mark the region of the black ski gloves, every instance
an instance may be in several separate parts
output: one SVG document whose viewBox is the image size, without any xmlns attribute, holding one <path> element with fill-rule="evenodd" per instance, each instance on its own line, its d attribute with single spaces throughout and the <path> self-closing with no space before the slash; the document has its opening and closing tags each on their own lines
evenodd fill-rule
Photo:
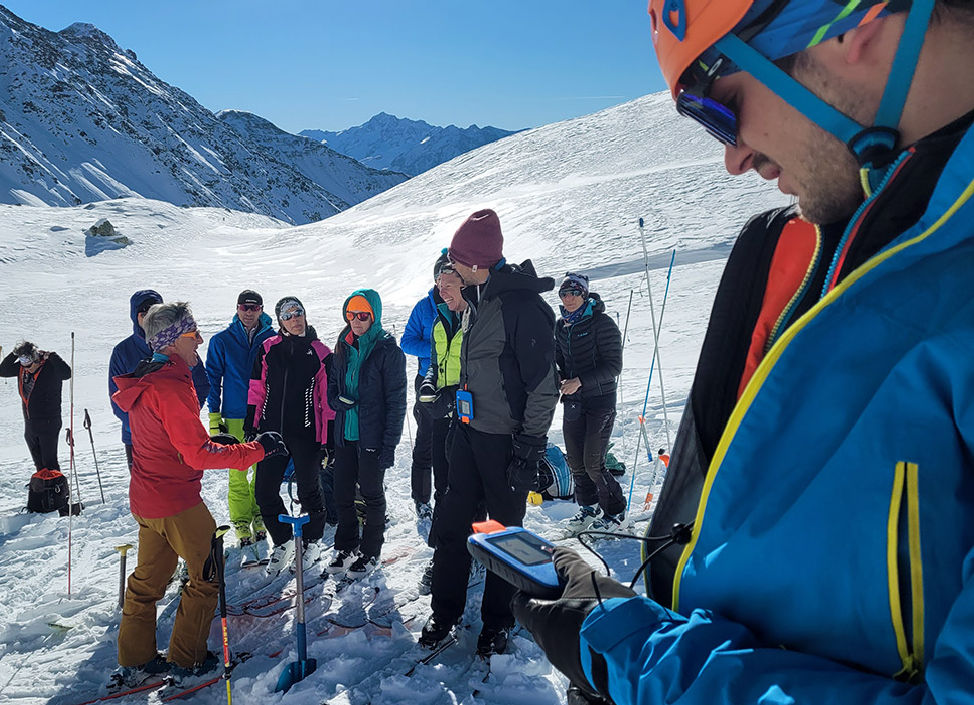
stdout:
<svg viewBox="0 0 974 705">
<path fill-rule="evenodd" d="M 627 587 L 610 578 L 599 575 L 573 550 L 559 546 L 554 550 L 553 559 L 556 570 L 565 587 L 561 598 L 554 600 L 532 598 L 520 592 L 515 593 L 511 603 L 513 614 L 520 624 L 530 631 L 553 665 L 570 679 L 571 683 L 596 703 L 608 697 L 607 669 L 603 657 L 592 652 L 594 684 L 589 682 L 582 667 L 580 652 L 580 631 L 585 618 L 602 601 L 617 597 L 631 598 L 636 594 Z"/>
<path fill-rule="evenodd" d="M 260 443 L 265 452 L 265 459 L 272 457 L 279 454 L 286 454 L 288 451 L 280 433 L 273 431 L 268 431 L 257 435 L 254 440 Z"/>
<path fill-rule="evenodd" d="M 547 437 L 542 437 L 519 434 L 514 437 L 512 446 L 513 456 L 506 470 L 508 483 L 512 490 L 516 492 L 525 492 L 537 489 L 538 473 L 538 465 L 547 450 Z"/>
<path fill-rule="evenodd" d="M 238 439 L 229 433 L 221 432 L 210 436 L 210 441 L 216 443 L 223 445 L 234 445 L 239 443 Z"/>
</svg>

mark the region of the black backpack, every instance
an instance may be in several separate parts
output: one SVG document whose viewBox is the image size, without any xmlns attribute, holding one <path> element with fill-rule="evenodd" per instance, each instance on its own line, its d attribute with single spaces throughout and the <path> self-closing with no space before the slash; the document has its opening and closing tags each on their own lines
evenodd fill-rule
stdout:
<svg viewBox="0 0 974 705">
<path fill-rule="evenodd" d="M 59 470 L 42 469 L 33 474 L 29 482 L 27 512 L 45 513 L 59 511 L 66 516 L 69 497 L 69 488 L 67 480 Z"/>
</svg>

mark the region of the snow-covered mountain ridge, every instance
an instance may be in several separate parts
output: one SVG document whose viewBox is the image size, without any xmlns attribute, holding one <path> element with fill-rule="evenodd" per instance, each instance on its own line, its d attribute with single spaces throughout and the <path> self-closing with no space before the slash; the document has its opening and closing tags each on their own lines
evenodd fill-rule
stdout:
<svg viewBox="0 0 974 705">
<path fill-rule="evenodd" d="M 265 214 L 297 224 L 323 219 L 403 179 L 398 175 L 384 174 L 347 159 L 316 150 L 318 162 L 311 177 L 285 160 L 288 154 L 238 132 L 184 92 L 160 80 L 129 50 L 123 50 L 107 35 L 91 25 L 79 23 L 55 33 L 21 20 L 7 9 L 0 6 L 0 192 L 0 203 L 65 206 L 121 197 L 142 197 L 166 201 L 182 206 L 212 206 Z"/>
<path fill-rule="evenodd" d="M 388 169 L 417 175 L 467 152 L 517 132 L 489 126 L 481 128 L 474 124 L 464 129 L 451 124 L 445 127 L 431 125 L 424 121 L 398 117 L 381 111 L 363 124 L 339 131 L 303 130 L 300 134 L 314 139 L 369 166 Z"/>
</svg>

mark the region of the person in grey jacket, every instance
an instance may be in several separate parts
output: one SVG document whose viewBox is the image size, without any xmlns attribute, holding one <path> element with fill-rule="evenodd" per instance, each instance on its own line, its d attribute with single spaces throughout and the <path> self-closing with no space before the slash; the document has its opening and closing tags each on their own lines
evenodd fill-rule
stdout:
<svg viewBox="0 0 974 705">
<path fill-rule="evenodd" d="M 497 213 L 489 209 L 473 213 L 456 231 L 447 255 L 464 283 L 463 295 L 469 306 L 463 314 L 459 394 L 471 395 L 472 414 L 459 414 L 447 440 L 449 479 L 447 492 L 437 511 L 431 543 L 435 546 L 432 587 L 432 615 L 424 627 L 420 643 L 431 648 L 447 636 L 464 611 L 470 559 L 465 543 L 480 503 L 485 503 L 490 518 L 510 527 L 523 522 L 528 491 L 536 486 L 538 462 L 546 451 L 547 435 L 559 396 L 554 360 L 554 314 L 539 294 L 554 289 L 553 279 L 537 277 L 530 260 L 518 266 L 507 264 L 502 253 L 503 238 Z M 495 574 L 487 575 L 481 610 L 483 625 L 476 649 L 481 656 L 504 652 L 514 620 L 509 605 L 514 589 Z"/>
</svg>

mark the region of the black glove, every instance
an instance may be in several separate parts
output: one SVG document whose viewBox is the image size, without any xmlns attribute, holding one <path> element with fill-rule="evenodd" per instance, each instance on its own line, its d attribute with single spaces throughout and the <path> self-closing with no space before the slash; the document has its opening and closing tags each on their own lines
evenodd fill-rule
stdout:
<svg viewBox="0 0 974 705">
<path fill-rule="evenodd" d="M 265 459 L 281 454 L 287 454 L 288 451 L 281 434 L 275 431 L 267 431 L 256 436 L 255 440 L 261 444 L 265 452 Z"/>
<path fill-rule="evenodd" d="M 514 437 L 512 447 L 513 455 L 506 471 L 508 483 L 512 490 L 516 492 L 525 492 L 537 489 L 538 475 L 538 465 L 547 450 L 547 437 L 532 436 L 521 434 Z"/>
<path fill-rule="evenodd" d="M 595 700 L 608 696 L 608 687 L 605 661 L 599 654 L 592 653 L 594 684 L 589 683 L 582 667 L 580 652 L 580 632 L 582 624 L 590 612 L 602 601 L 617 597 L 631 598 L 636 594 L 627 587 L 610 578 L 598 574 L 573 550 L 560 546 L 552 553 L 556 571 L 565 586 L 562 596 L 557 601 L 532 598 L 519 591 L 512 598 L 511 606 L 515 619 L 532 633 L 536 642 L 547 655 L 551 663 L 588 697 Z"/>
<path fill-rule="evenodd" d="M 210 436 L 210 441 L 216 443 L 223 445 L 234 445 L 239 443 L 238 439 L 229 433 L 218 433 Z"/>
<path fill-rule="evenodd" d="M 255 440 L 257 436 L 257 431 L 252 428 L 244 428 L 244 442 L 251 442 Z"/>
</svg>

